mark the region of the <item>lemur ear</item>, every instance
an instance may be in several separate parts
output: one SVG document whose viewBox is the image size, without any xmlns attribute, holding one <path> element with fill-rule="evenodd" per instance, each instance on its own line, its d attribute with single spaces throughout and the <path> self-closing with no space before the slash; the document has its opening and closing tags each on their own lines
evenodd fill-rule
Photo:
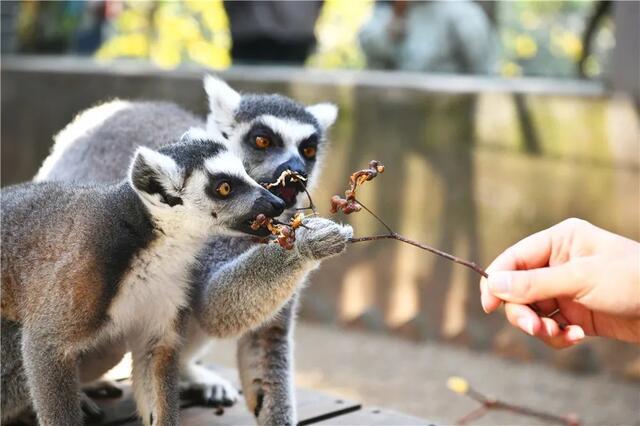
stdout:
<svg viewBox="0 0 640 426">
<path fill-rule="evenodd" d="M 233 121 L 235 112 L 239 105 L 241 100 L 241 95 L 222 80 L 211 75 L 204 76 L 204 88 L 208 97 L 210 110 L 207 122 L 207 129 L 211 131 L 218 131 L 222 133 L 226 132 Z"/>
<path fill-rule="evenodd" d="M 213 135 L 212 135 L 204 129 L 196 127 L 190 127 L 180 138 L 180 142 L 188 142 L 193 141 L 200 140 L 204 141 L 211 140 Z"/>
<path fill-rule="evenodd" d="M 139 147 L 136 152 L 129 171 L 129 179 L 132 186 L 140 195 L 155 205 L 166 205 L 171 207 L 183 203 L 179 193 L 179 189 L 183 187 L 184 179 L 182 172 L 176 162 L 170 157 L 148 148 L 144 147 Z"/>
<path fill-rule="evenodd" d="M 337 117 L 338 109 L 336 105 L 329 103 L 322 103 L 313 105 L 307 107 L 306 110 L 314 116 L 320 125 L 323 130 L 328 129 L 335 121 Z"/>
</svg>

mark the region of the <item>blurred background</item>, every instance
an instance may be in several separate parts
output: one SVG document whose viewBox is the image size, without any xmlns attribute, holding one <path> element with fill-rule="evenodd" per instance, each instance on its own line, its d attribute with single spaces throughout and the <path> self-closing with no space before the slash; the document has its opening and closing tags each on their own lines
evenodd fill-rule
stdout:
<svg viewBox="0 0 640 426">
<path fill-rule="evenodd" d="M 49 151 L 53 136 L 81 110 L 111 98 L 171 100 L 200 115 L 207 113 L 201 79 L 204 72 L 216 72 L 241 91 L 280 92 L 305 103 L 332 101 L 340 107 L 339 118 L 331 133 L 332 150 L 314 198 L 327 216 L 329 196 L 344 191 L 349 174 L 375 158 L 387 165 L 387 173 L 359 193 L 359 198 L 402 234 L 485 265 L 516 240 L 574 215 L 636 240 L 640 239 L 640 3 L 604 1 L 425 2 L 338 0 L 297 2 L 149 1 L 0 1 L 2 30 L 1 184 L 30 180 Z M 445 390 L 448 375 L 463 375 L 483 391 L 558 412 L 576 412 L 591 424 L 640 424 L 640 353 L 637 346 L 599 339 L 564 351 L 554 352 L 508 326 L 501 315 L 486 316 L 480 308 L 477 276 L 456 265 L 393 241 L 353 245 L 345 255 L 325 263 L 303 295 L 297 346 L 298 384 L 448 423 L 474 406 Z M 346 218 L 361 236 L 381 230 L 371 218 L 363 213 Z M 526 425 L 530 420 L 492 414 L 478 422 Z M 225 343 L 210 359 L 234 365 L 232 343 Z"/>
</svg>

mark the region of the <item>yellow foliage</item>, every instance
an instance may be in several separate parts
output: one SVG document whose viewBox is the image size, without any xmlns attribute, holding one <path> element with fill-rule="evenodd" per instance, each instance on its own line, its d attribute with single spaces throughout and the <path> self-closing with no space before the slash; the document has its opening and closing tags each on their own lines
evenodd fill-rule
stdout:
<svg viewBox="0 0 640 426">
<path fill-rule="evenodd" d="M 510 61 L 509 61 L 502 64 L 500 70 L 500 74 L 505 77 L 517 77 L 522 75 L 522 69 L 517 63 Z"/>
<path fill-rule="evenodd" d="M 147 30 L 148 28 L 148 22 L 146 14 L 142 11 L 137 9 L 125 9 L 118 18 L 117 25 L 118 30 L 122 32 L 129 32 Z"/>
<path fill-rule="evenodd" d="M 515 42 L 515 50 L 518 57 L 527 59 L 535 56 L 537 52 L 537 44 L 534 39 L 530 36 L 526 34 L 521 34 L 516 37 Z"/>
<path fill-rule="evenodd" d="M 149 43 L 147 37 L 143 34 L 135 34 L 126 34 L 115 36 L 103 44 L 96 53 L 96 58 L 103 60 L 112 59 L 118 57 L 129 57 L 140 58 L 148 56 L 149 48 Z"/>
<path fill-rule="evenodd" d="M 585 67 L 585 72 L 588 77 L 595 77 L 601 74 L 601 68 L 600 64 L 596 58 L 592 55 L 589 55 L 586 60 L 584 65 Z"/>
<path fill-rule="evenodd" d="M 205 0 L 157 1 L 125 1 L 125 10 L 117 17 L 115 22 L 116 34 L 104 43 L 96 53 L 96 57 L 103 60 L 124 57 L 148 58 L 157 65 L 166 69 L 176 68 L 187 58 L 210 68 L 222 69 L 231 65 L 230 51 L 231 44 L 228 20 L 221 0 Z"/>
<path fill-rule="evenodd" d="M 562 31 L 557 29 L 551 32 L 551 42 L 553 47 L 564 55 L 575 61 L 579 60 L 583 50 L 582 42 L 577 35 L 569 31 Z"/>
<path fill-rule="evenodd" d="M 166 69 L 172 69 L 176 67 L 180 64 L 182 59 L 181 54 L 181 50 L 179 44 L 173 44 L 167 41 L 163 43 L 156 43 L 151 46 L 150 53 L 150 57 L 153 62 L 160 67 Z"/>
<path fill-rule="evenodd" d="M 363 24 L 370 18 L 374 2 L 370 0 L 326 0 L 323 6 L 315 28 L 315 32 L 318 44 L 317 50 L 307 61 L 307 65 L 323 68 L 364 68 L 366 62 L 358 41 L 358 33 Z"/>
</svg>

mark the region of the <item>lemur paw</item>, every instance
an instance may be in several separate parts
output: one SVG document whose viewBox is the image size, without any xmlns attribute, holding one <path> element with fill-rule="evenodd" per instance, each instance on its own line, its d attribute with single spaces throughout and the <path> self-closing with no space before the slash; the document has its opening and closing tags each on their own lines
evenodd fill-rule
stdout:
<svg viewBox="0 0 640 426">
<path fill-rule="evenodd" d="M 348 241 L 353 235 L 353 230 L 351 226 L 339 224 L 327 219 L 321 218 L 310 218 L 304 221 L 306 228 L 302 227 L 297 230 L 296 235 L 297 245 L 298 249 L 302 255 L 318 260 L 331 256 L 337 255 L 345 250 Z"/>
<path fill-rule="evenodd" d="M 186 368 L 190 371 L 180 380 L 180 397 L 200 405 L 215 407 L 229 407 L 235 404 L 239 398 L 239 394 L 237 390 L 231 383 L 214 372 L 200 365 L 193 364 Z"/>
</svg>

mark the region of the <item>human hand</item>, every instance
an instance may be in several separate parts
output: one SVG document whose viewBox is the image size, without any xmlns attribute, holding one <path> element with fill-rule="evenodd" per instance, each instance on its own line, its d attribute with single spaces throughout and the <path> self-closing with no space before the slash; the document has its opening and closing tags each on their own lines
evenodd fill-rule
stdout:
<svg viewBox="0 0 640 426">
<path fill-rule="evenodd" d="M 304 227 L 297 228 L 296 235 L 296 246 L 302 255 L 313 259 L 318 260 L 341 253 L 346 249 L 347 242 L 353 235 L 353 230 L 351 226 L 339 224 L 327 219 L 321 218 L 310 218 L 303 221 Z"/>
<path fill-rule="evenodd" d="M 482 307 L 488 313 L 495 311 L 504 300 L 507 319 L 513 325 L 553 347 L 562 348 L 570 346 L 581 341 L 585 335 L 609 337 L 630 342 L 640 342 L 640 244 L 597 227 L 585 221 L 577 219 L 568 219 L 550 228 L 529 236 L 503 252 L 486 270 L 490 278 L 480 281 Z M 540 315 L 533 311 L 532 306 L 537 306 Z M 544 317 L 557 310 L 556 314 Z"/>
</svg>

